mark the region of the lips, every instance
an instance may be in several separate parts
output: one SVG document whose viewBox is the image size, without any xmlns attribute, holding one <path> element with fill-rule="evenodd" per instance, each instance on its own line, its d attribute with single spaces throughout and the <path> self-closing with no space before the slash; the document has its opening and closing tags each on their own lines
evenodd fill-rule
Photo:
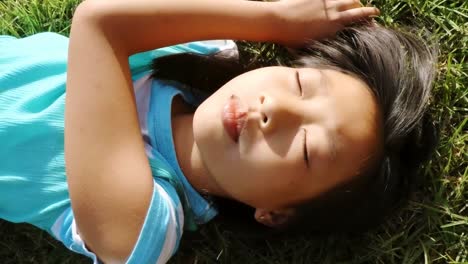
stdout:
<svg viewBox="0 0 468 264">
<path fill-rule="evenodd" d="M 222 116 L 222 122 L 224 127 L 226 131 L 233 141 L 237 143 L 239 139 L 240 134 L 245 125 L 247 116 L 247 112 L 242 108 L 241 103 L 238 97 L 233 94 L 228 100 L 226 104 L 223 109 Z"/>
</svg>

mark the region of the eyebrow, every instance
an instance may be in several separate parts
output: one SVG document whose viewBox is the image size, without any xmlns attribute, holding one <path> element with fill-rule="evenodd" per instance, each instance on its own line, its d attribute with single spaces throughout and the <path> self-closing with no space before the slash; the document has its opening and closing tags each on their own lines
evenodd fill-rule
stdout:
<svg viewBox="0 0 468 264">
<path fill-rule="evenodd" d="M 336 160 L 337 156 L 337 144 L 338 138 L 336 134 L 334 133 L 330 133 L 328 137 L 328 142 L 330 147 L 331 159 L 332 161 Z"/>
<path fill-rule="evenodd" d="M 328 139 L 328 143 L 330 147 L 330 151 L 331 155 L 330 156 L 332 161 L 336 160 L 338 147 L 337 146 L 338 138 L 336 134 L 334 133 L 329 133 Z M 320 80 L 321 85 L 323 93 L 328 93 L 330 88 L 329 85 L 330 85 L 329 76 L 325 74 L 325 72 L 321 69 L 319 70 L 321 75 Z"/>
<path fill-rule="evenodd" d="M 323 85 L 319 86 L 323 89 L 321 89 L 323 93 L 328 93 L 329 89 L 329 81 L 328 77 L 323 70 L 319 70 L 320 72 L 320 83 Z"/>
<path fill-rule="evenodd" d="M 307 131 L 304 127 L 303 129 L 304 133 L 304 137 L 303 142 L 304 140 L 303 147 L 303 152 L 304 158 L 306 165 L 307 168 L 310 168 L 309 156 L 307 144 Z"/>
</svg>

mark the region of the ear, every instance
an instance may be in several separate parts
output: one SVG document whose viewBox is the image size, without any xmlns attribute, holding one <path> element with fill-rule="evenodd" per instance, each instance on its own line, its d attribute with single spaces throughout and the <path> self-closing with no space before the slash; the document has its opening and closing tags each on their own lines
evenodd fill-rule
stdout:
<svg viewBox="0 0 468 264">
<path fill-rule="evenodd" d="M 275 228 L 279 227 L 287 223 L 293 215 L 295 210 L 291 209 L 267 210 L 267 209 L 258 208 L 255 210 L 255 214 L 254 216 L 257 222 L 270 227 Z"/>
</svg>

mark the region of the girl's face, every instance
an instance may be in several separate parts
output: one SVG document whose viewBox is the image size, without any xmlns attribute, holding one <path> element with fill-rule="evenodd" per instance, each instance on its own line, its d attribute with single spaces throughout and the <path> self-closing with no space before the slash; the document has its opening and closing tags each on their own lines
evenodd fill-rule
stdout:
<svg viewBox="0 0 468 264">
<path fill-rule="evenodd" d="M 224 192 L 234 199 L 256 208 L 275 209 L 285 208 L 293 204 L 313 198 L 339 184 L 350 180 L 379 153 L 381 136 L 380 118 L 376 103 L 366 84 L 356 78 L 337 71 L 308 68 L 267 67 L 252 71 L 239 76 L 227 83 L 198 107 L 194 115 L 194 138 L 204 164 L 210 175 Z"/>
</svg>

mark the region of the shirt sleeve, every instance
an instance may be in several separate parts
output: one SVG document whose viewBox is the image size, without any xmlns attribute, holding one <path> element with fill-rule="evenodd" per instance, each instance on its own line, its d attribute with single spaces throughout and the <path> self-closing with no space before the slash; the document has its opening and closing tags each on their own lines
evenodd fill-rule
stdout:
<svg viewBox="0 0 468 264">
<path fill-rule="evenodd" d="M 139 264 L 154 263 L 161 264 L 166 263 L 174 254 L 178 248 L 180 239 L 183 231 L 184 216 L 181 203 L 173 186 L 162 179 L 155 179 L 152 198 L 150 205 L 136 244 L 133 249 L 131 254 L 125 263 L 130 264 Z M 96 255 L 87 248 L 78 231 L 72 210 L 69 207 L 56 221 L 51 230 L 53 235 L 59 240 L 69 249 L 77 253 L 82 254 L 92 259 L 94 264 L 101 263 Z"/>
</svg>

